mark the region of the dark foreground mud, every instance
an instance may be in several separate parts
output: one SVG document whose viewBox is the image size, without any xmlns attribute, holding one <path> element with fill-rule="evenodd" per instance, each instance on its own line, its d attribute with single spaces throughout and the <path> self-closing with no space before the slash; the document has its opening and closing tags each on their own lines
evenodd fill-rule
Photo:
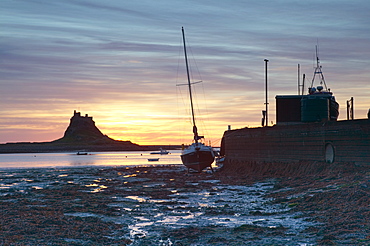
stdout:
<svg viewBox="0 0 370 246">
<path fill-rule="evenodd" d="M 76 168 L 56 169 L 46 168 L 40 169 L 0 170 L 0 245 L 248 245 L 370 245 L 370 215 L 369 211 L 370 191 L 370 172 L 363 168 L 319 175 L 313 175 L 272 178 L 268 175 L 258 176 L 221 170 L 215 173 L 187 174 L 181 165 L 168 166 L 120 168 Z"/>
</svg>

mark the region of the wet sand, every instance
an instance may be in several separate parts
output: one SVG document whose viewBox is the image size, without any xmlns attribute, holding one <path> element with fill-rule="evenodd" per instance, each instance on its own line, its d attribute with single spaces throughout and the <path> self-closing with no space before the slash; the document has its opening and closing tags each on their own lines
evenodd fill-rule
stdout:
<svg viewBox="0 0 370 246">
<path fill-rule="evenodd" d="M 208 172 L 188 174 L 182 165 L 119 168 L 107 167 L 53 168 L 15 169 L 1 169 L 0 174 L 0 245 L 7 245 L 344 245 L 368 245 L 370 241 L 370 193 L 370 172 L 365 168 L 353 167 L 319 174 L 303 175 L 296 175 L 274 178 L 270 175 L 259 176 L 222 169 L 214 173 Z"/>
</svg>

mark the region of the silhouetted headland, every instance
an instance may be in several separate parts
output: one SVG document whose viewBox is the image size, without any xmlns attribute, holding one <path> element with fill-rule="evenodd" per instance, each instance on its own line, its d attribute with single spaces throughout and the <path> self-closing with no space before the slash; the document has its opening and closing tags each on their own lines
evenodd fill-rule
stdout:
<svg viewBox="0 0 370 246">
<path fill-rule="evenodd" d="M 62 138 L 49 142 L 42 142 L 28 143 L 30 142 L 12 143 L 0 144 L 0 153 L 20 153 L 53 152 L 82 151 L 87 151 L 91 152 L 100 151 L 136 151 L 155 150 L 161 147 L 172 149 L 178 148 L 181 146 L 165 146 L 159 145 L 141 146 L 130 141 L 123 141 L 115 140 L 102 133 L 96 126 L 92 117 L 87 114 L 81 117 L 81 113 L 75 110 L 73 115 L 70 120 L 70 123 L 65 132 Z"/>
</svg>

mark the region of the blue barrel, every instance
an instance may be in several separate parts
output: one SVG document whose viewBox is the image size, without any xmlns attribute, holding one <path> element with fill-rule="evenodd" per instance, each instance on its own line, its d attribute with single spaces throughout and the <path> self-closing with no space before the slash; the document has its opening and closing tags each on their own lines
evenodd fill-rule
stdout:
<svg viewBox="0 0 370 246">
<path fill-rule="evenodd" d="M 329 104 L 329 100 L 327 97 L 323 97 L 315 95 L 311 96 L 306 96 L 301 99 L 301 121 L 304 122 L 315 122 L 328 121 L 330 118 Z"/>
</svg>

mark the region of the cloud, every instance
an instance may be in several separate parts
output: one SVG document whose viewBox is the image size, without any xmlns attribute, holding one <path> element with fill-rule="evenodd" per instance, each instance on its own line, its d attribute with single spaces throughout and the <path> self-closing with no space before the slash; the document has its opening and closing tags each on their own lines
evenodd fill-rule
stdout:
<svg viewBox="0 0 370 246">
<path fill-rule="evenodd" d="M 185 28 L 194 81 L 203 80 L 195 88 L 201 112 L 198 116 L 208 115 L 206 126 L 212 135 L 219 139 L 227 125 L 238 127 L 260 125 L 261 111 L 264 107 L 264 58 L 269 59 L 269 96 L 271 114 L 269 118 L 274 119 L 274 94 L 291 94 L 297 92 L 297 63 L 301 64 L 301 74 L 306 73 L 307 83 L 312 79 L 315 45 L 319 43 L 321 63 L 328 83 L 342 106 L 351 95 L 355 97 L 356 114 L 363 116 L 369 106 L 369 94 L 368 90 L 370 43 L 369 16 L 370 4 L 366 1 L 349 2 L 341 1 L 316 1 L 306 2 L 289 0 L 284 2 L 258 1 L 247 1 L 217 2 L 207 0 L 197 1 L 123 2 L 118 0 L 106 2 L 96 1 L 39 1 L 5 0 L 0 3 L 0 21 L 2 28 L 2 37 L 0 41 L 0 103 L 5 106 L 0 117 L 0 142 L 38 139 L 52 140 L 62 135 L 74 109 L 93 115 L 102 128 L 104 133 L 124 140 L 131 139 L 139 143 L 154 143 L 158 141 L 179 143 L 177 129 L 184 129 L 186 138 L 191 139 L 191 130 L 181 124 L 189 124 L 186 114 L 188 109 L 186 88 L 179 88 L 175 85 L 186 82 L 186 77 L 182 46 L 181 25 Z"/>
</svg>

